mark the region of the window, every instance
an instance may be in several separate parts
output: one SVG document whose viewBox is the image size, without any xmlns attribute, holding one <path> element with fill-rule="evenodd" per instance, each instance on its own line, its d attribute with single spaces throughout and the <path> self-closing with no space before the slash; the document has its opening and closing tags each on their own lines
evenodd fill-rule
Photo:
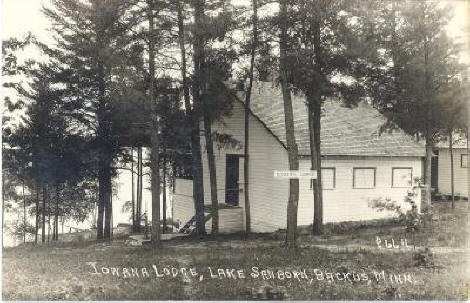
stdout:
<svg viewBox="0 0 470 303">
<path fill-rule="evenodd" d="M 392 168 L 392 187 L 410 187 L 412 184 L 412 168 Z"/>
<path fill-rule="evenodd" d="M 353 188 L 374 188 L 376 185 L 376 168 L 353 168 Z"/>
<path fill-rule="evenodd" d="M 335 168 L 322 168 L 321 171 L 322 185 L 322 189 L 334 189 L 336 185 L 336 178 Z M 313 178 L 310 183 L 310 189 L 313 189 Z"/>
<path fill-rule="evenodd" d="M 468 159 L 467 154 L 461 154 L 461 168 L 467 168 Z"/>
</svg>

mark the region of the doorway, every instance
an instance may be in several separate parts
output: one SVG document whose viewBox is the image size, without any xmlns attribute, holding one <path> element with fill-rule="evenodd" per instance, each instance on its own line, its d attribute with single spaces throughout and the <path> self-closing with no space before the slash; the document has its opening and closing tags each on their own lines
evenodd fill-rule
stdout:
<svg viewBox="0 0 470 303">
<path fill-rule="evenodd" d="M 237 206 L 239 205 L 239 166 L 240 160 L 239 162 L 240 155 L 226 155 L 226 174 L 225 197 L 225 202 L 230 205 Z"/>
</svg>

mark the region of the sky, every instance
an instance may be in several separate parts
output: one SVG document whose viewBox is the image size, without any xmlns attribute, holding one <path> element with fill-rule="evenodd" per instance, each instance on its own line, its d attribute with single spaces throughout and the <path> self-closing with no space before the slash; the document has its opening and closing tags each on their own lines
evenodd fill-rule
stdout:
<svg viewBox="0 0 470 303">
<path fill-rule="evenodd" d="M 51 36 L 47 29 L 50 25 L 49 21 L 41 12 L 42 5 L 49 5 L 49 0 L 2 0 L 1 25 L 1 31 L 3 39 L 11 37 L 21 37 L 26 35 L 29 31 L 35 34 L 40 41 L 47 42 L 52 41 Z M 454 9 L 455 16 L 452 20 L 448 28 L 449 35 L 457 39 L 461 39 L 466 36 L 465 32 L 468 27 L 467 23 L 470 23 L 470 9 L 466 8 L 470 5 L 468 0 L 443 0 L 443 2 L 448 2 Z M 245 4 L 250 1 L 244 0 L 232 0 L 237 4 Z M 464 55 L 468 60 L 470 55 Z"/>
</svg>

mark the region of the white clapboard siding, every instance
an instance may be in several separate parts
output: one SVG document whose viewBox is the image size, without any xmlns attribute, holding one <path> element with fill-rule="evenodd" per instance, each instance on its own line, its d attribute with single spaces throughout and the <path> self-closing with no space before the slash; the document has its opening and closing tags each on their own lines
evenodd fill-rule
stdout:
<svg viewBox="0 0 470 303">
<path fill-rule="evenodd" d="M 390 198 L 404 207 L 409 207 L 409 203 L 405 203 L 405 198 L 409 188 L 398 188 L 392 187 L 392 167 L 401 168 L 408 167 L 412 168 L 412 178 L 418 177 L 422 176 L 420 157 L 335 157 L 335 159 L 322 161 L 322 167 L 334 167 L 336 171 L 336 185 L 334 189 L 327 189 L 323 190 L 323 206 L 324 222 L 356 221 L 382 218 L 396 215 L 395 213 L 386 211 L 380 212 L 368 206 L 368 201 L 375 198 Z M 300 180 L 300 191 L 298 215 L 298 225 L 304 225 L 311 224 L 313 219 L 313 192 L 310 188 L 309 180 Z M 353 167 L 376 167 L 376 184 L 375 188 L 367 189 L 361 189 L 353 188 Z M 310 166 L 310 160 L 302 160 L 300 164 L 301 169 L 308 170 Z"/>
<path fill-rule="evenodd" d="M 180 179 L 176 178 L 175 181 L 175 192 L 171 194 L 173 203 L 173 215 L 175 222 L 179 222 L 180 228 L 194 216 L 193 188 L 193 180 Z"/>
<path fill-rule="evenodd" d="M 463 148 L 457 148 L 453 150 L 454 168 L 454 191 L 455 195 L 463 196 L 468 198 L 468 169 L 461 167 L 461 154 L 467 154 L 467 150 Z M 441 148 L 439 149 L 438 164 L 438 191 L 443 194 L 450 195 L 451 193 L 451 176 L 450 157 L 450 153 L 448 149 Z"/>
<path fill-rule="evenodd" d="M 251 212 L 252 230 L 258 232 L 269 232 L 285 226 L 288 191 L 288 184 L 283 180 L 275 180 L 273 176 L 274 170 L 284 170 L 288 168 L 287 153 L 280 143 L 254 116 L 250 115 L 250 190 Z M 215 143 L 214 148 L 216 156 L 216 170 L 219 202 L 225 202 L 225 178 L 226 154 L 238 154 L 243 155 L 244 131 L 244 108 L 239 102 L 235 102 L 232 115 L 213 125 L 213 131 L 226 134 L 230 134 L 241 143 L 240 149 L 219 149 Z M 210 189 L 209 176 L 205 144 L 205 140 L 201 137 L 201 142 L 203 153 L 205 203 L 210 205 Z M 240 187 L 243 191 L 243 159 L 240 157 Z M 244 209 L 244 192 L 240 192 L 240 206 Z M 244 226 L 245 217 L 243 213 L 242 217 Z"/>
<path fill-rule="evenodd" d="M 242 225 L 243 220 L 244 212 L 242 208 L 235 208 L 231 209 L 219 209 L 219 234 L 228 234 L 240 232 L 244 230 L 243 223 Z M 212 229 L 212 218 L 206 222 L 206 232 L 210 233 Z"/>
</svg>

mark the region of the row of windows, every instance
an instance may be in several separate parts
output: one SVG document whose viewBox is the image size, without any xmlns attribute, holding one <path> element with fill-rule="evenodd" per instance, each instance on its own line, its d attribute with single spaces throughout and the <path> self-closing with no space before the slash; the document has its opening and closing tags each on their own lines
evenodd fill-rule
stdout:
<svg viewBox="0 0 470 303">
<path fill-rule="evenodd" d="M 359 189 L 376 188 L 376 167 L 359 167 L 357 168 L 353 168 L 353 174 L 352 187 Z M 408 187 L 412 186 L 412 168 L 408 167 L 396 167 L 392 169 L 391 182 L 393 187 L 399 188 Z M 336 188 L 336 168 L 326 167 L 321 169 L 322 185 L 322 189 L 332 189 Z M 313 179 L 310 185 L 310 189 L 314 188 L 313 187 Z"/>
</svg>

